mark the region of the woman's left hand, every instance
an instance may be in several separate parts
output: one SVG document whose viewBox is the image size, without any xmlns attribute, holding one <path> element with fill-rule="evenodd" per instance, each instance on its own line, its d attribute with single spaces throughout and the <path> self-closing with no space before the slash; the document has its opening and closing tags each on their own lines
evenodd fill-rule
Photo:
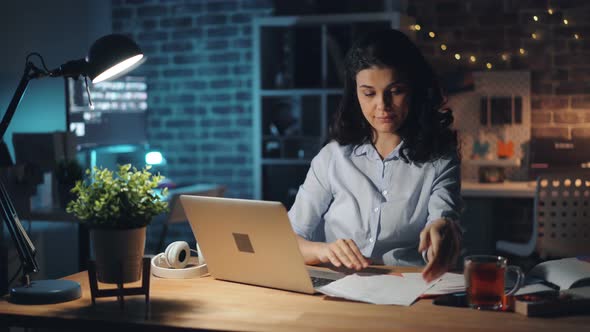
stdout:
<svg viewBox="0 0 590 332">
<path fill-rule="evenodd" d="M 420 234 L 419 252 L 427 251 L 427 255 L 428 263 L 422 272 L 423 279 L 429 282 L 439 277 L 453 267 L 460 253 L 461 245 L 461 231 L 456 223 L 447 219 L 442 218 L 436 220 L 424 228 Z"/>
</svg>

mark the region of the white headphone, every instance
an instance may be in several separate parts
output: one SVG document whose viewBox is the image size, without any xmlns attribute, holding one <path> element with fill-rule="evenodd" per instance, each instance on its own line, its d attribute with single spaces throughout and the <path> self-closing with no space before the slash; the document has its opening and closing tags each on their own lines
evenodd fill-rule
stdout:
<svg viewBox="0 0 590 332">
<path fill-rule="evenodd" d="M 151 260 L 151 269 L 153 275 L 161 278 L 184 279 L 193 278 L 202 276 L 208 272 L 207 266 L 197 243 L 197 250 L 191 249 L 186 241 L 176 241 L 170 244 L 169 244 L 164 253 L 161 253 L 155 256 Z M 191 256 L 191 252 L 197 253 L 198 257 Z"/>
</svg>

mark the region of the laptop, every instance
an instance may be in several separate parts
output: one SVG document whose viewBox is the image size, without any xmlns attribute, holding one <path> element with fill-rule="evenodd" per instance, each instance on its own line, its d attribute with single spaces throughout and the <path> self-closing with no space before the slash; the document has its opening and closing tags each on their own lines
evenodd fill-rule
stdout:
<svg viewBox="0 0 590 332">
<path fill-rule="evenodd" d="M 180 195 L 180 200 L 212 277 L 217 279 L 310 294 L 316 293 L 315 288 L 346 276 L 339 272 L 315 269 L 306 265 L 300 252 L 295 234 L 291 226 L 285 207 L 279 202 L 184 195 Z"/>
</svg>

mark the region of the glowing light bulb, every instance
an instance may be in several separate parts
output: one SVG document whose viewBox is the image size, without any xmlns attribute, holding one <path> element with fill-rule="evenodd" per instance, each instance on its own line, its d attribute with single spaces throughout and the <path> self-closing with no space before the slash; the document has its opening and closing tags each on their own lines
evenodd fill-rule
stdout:
<svg viewBox="0 0 590 332">
<path fill-rule="evenodd" d="M 575 32 L 574 37 L 576 40 L 580 39 L 580 35 L 576 33 Z"/>
<path fill-rule="evenodd" d="M 525 49 L 524 48 L 520 48 L 519 51 L 520 54 L 523 55 L 526 53 Z"/>
<path fill-rule="evenodd" d="M 470 57 L 470 61 L 472 62 L 476 62 L 476 60 L 477 60 L 475 56 L 471 55 Z"/>
<path fill-rule="evenodd" d="M 486 68 L 488 69 L 492 69 L 493 65 L 492 67 L 492 64 L 489 62 L 486 63 Z"/>
<path fill-rule="evenodd" d="M 566 26 L 567 25 L 569 24 L 569 21 L 566 19 L 564 19 L 563 22 Z"/>
<path fill-rule="evenodd" d="M 434 32 L 430 31 L 429 34 L 428 34 L 430 38 L 435 38 L 436 34 Z"/>
<path fill-rule="evenodd" d="M 149 151 L 145 156 L 145 160 L 146 164 L 151 165 L 160 165 L 165 163 L 165 161 L 162 155 L 159 151 Z"/>
<path fill-rule="evenodd" d="M 536 33 L 532 33 L 531 36 L 533 39 L 537 39 L 538 37 Z"/>
<path fill-rule="evenodd" d="M 554 11 L 552 8 L 549 8 L 547 11 L 549 15 L 553 15 Z"/>
<path fill-rule="evenodd" d="M 415 23 L 414 28 L 416 31 L 420 31 L 421 30 L 421 26 L 418 24 L 416 24 Z"/>
<path fill-rule="evenodd" d="M 446 51 L 447 50 L 447 46 L 445 44 L 441 44 L 440 46 L 441 50 Z"/>
<path fill-rule="evenodd" d="M 538 20 L 539 22 L 539 20 L 538 16 L 534 15 L 533 18 L 533 20 L 537 22 Z"/>
<path fill-rule="evenodd" d="M 460 60 L 461 59 L 461 55 L 458 53 L 457 52 L 454 56 L 456 60 Z"/>
</svg>

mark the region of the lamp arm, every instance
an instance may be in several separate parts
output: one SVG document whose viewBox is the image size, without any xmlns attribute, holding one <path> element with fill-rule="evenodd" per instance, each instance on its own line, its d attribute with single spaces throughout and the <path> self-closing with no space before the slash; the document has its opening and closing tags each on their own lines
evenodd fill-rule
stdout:
<svg viewBox="0 0 590 332">
<path fill-rule="evenodd" d="M 20 102 L 25 92 L 29 82 L 31 79 L 43 77 L 47 75 L 46 72 L 38 68 L 31 62 L 27 62 L 24 72 L 18 85 L 9 104 L 0 124 L 0 139 L 4 140 L 4 135 Z"/>
<path fill-rule="evenodd" d="M 14 242 L 21 262 L 23 266 L 23 276 L 27 284 L 30 282 L 28 275 L 31 273 L 38 272 L 39 268 L 35 256 L 35 248 L 23 227 L 14 208 L 7 191 L 1 181 L 0 184 L 0 211 L 2 216 Z"/>
<path fill-rule="evenodd" d="M 23 279 L 28 284 L 29 280 L 28 275 L 39 270 L 35 257 L 35 248 L 32 243 L 21 224 L 4 184 L 0 180 L 0 215 L 4 221 L 13 239 L 23 267 Z M 31 79 L 47 76 L 49 73 L 36 67 L 32 62 L 27 61 L 24 72 L 4 115 L 0 124 L 0 140 L 2 144 L 6 131 Z"/>
<path fill-rule="evenodd" d="M 80 76 L 87 76 L 88 63 L 83 57 L 82 59 L 74 60 L 69 61 L 59 67 L 55 69 L 50 71 L 49 75 L 52 77 L 57 77 L 59 76 L 75 78 L 77 79 Z"/>
</svg>

